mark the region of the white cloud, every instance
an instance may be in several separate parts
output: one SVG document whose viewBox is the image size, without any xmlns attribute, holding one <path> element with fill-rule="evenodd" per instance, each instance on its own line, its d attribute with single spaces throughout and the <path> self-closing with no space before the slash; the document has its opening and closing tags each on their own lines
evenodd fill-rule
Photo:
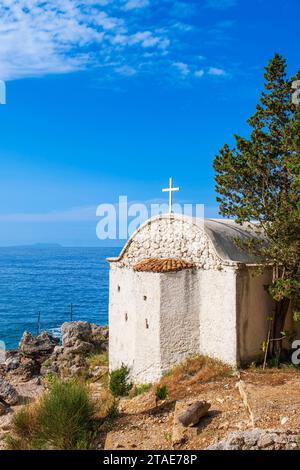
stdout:
<svg viewBox="0 0 300 470">
<path fill-rule="evenodd" d="M 204 70 L 200 69 L 201 70 L 196 70 L 194 73 L 194 75 L 198 78 L 199 78 L 203 77 L 205 73 Z"/>
<path fill-rule="evenodd" d="M 149 0 L 128 0 L 125 4 L 124 6 L 124 10 L 131 10 L 143 8 L 149 5 Z"/>
<path fill-rule="evenodd" d="M 168 76 L 177 69 L 177 79 L 202 76 L 204 65 L 199 65 L 199 60 L 205 59 L 197 54 L 188 56 L 188 62 L 177 60 L 188 44 L 189 35 L 195 40 L 194 36 L 202 29 L 191 25 L 182 19 L 194 14 L 195 4 L 190 9 L 188 1 L 176 1 L 170 10 L 170 0 L 84 0 L 0 0 L 0 80 L 10 80 L 54 74 L 60 74 L 94 68 L 98 70 L 100 79 L 105 80 L 134 76 L 138 72 L 144 72 L 161 77 L 162 73 Z M 161 18 L 153 14 L 157 5 L 164 6 L 167 17 Z M 227 75 L 222 69 L 210 68 L 209 75 Z M 145 15 L 145 9 L 151 15 Z M 208 0 L 212 5 L 215 0 Z"/>
<path fill-rule="evenodd" d="M 226 71 L 220 68 L 212 67 L 210 67 L 208 71 L 208 74 L 214 76 L 225 76 L 227 75 Z"/>
<path fill-rule="evenodd" d="M 173 66 L 177 68 L 177 69 L 184 78 L 190 74 L 190 70 L 188 65 L 186 63 L 180 62 L 175 62 L 174 61 Z"/>
<path fill-rule="evenodd" d="M 121 75 L 130 77 L 131 76 L 135 75 L 138 72 L 132 67 L 127 65 L 123 65 L 125 66 L 118 67 L 115 69 L 117 73 Z"/>
<path fill-rule="evenodd" d="M 0 75 L 1 79 L 7 80 L 53 73 L 65 73 L 83 69 L 96 64 L 101 65 L 113 55 L 122 64 L 124 57 L 118 58 L 121 52 L 119 47 L 128 48 L 135 46 L 142 48 L 155 48 L 161 52 L 169 46 L 170 41 L 165 30 L 158 33 L 140 30 L 135 31 L 138 25 L 133 24 L 131 19 L 127 25 L 122 8 L 125 4 L 117 0 L 112 1 L 104 0 L 87 0 L 83 2 L 79 0 L 47 0 L 43 2 L 39 0 L 1 0 L 0 5 Z M 140 8 L 149 4 L 144 0 L 129 0 L 126 4 L 126 8 Z"/>
</svg>

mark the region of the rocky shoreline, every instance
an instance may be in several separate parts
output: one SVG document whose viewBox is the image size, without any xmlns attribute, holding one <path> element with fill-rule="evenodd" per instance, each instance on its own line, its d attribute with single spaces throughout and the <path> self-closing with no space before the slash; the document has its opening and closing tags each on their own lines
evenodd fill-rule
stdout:
<svg viewBox="0 0 300 470">
<path fill-rule="evenodd" d="M 25 331 L 17 349 L 6 351 L 5 361 L 0 366 L 0 440 L 8 432 L 10 419 L 16 409 L 38 397 L 46 387 L 45 379 L 52 375 L 62 378 L 75 377 L 79 376 L 87 370 L 87 359 L 93 354 L 104 353 L 108 352 L 108 327 L 81 321 L 76 322 L 66 322 L 61 326 L 62 341 L 46 332 L 34 337 L 31 333 Z M 92 370 L 90 374 L 100 374 L 101 370 Z M 97 369 L 102 369 L 99 365 Z"/>
</svg>

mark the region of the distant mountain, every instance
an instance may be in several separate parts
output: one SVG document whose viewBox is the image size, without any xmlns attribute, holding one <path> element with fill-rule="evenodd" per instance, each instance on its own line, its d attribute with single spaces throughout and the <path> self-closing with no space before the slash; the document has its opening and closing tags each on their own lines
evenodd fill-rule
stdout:
<svg viewBox="0 0 300 470">
<path fill-rule="evenodd" d="M 63 246 L 58 243 L 34 243 L 36 244 L 28 245 L 34 248 L 62 248 Z"/>
<path fill-rule="evenodd" d="M 57 243 L 33 243 L 35 244 L 22 245 L 18 245 L 15 247 L 20 248 L 32 248 L 43 249 L 48 248 L 46 249 L 59 248 L 63 248 L 63 246 Z"/>
</svg>

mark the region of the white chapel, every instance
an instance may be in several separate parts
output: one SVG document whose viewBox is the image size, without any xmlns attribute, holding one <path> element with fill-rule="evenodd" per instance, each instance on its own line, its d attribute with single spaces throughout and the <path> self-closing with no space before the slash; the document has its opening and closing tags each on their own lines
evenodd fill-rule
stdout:
<svg viewBox="0 0 300 470">
<path fill-rule="evenodd" d="M 156 381 L 171 368 L 192 354 L 203 354 L 235 366 L 262 358 L 261 346 L 267 335 L 268 319 L 272 312 L 272 301 L 264 287 L 271 281 L 271 271 L 267 270 L 260 275 L 254 274 L 257 262 L 254 257 L 238 247 L 235 240 L 250 237 L 249 228 L 241 226 L 230 220 L 216 219 L 201 219 L 175 214 L 171 212 L 151 218 L 138 228 L 128 241 L 118 257 L 108 259 L 110 266 L 109 301 L 109 355 L 110 371 L 119 368 L 123 363 L 129 367 L 132 380 L 136 383 L 148 383 Z"/>
</svg>

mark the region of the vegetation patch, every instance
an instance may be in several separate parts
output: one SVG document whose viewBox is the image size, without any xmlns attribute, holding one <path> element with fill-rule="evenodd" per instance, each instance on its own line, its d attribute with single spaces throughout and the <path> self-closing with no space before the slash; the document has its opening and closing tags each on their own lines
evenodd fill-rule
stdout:
<svg viewBox="0 0 300 470">
<path fill-rule="evenodd" d="M 132 388 L 132 384 L 129 381 L 129 369 L 127 366 L 123 365 L 120 368 L 115 370 L 111 372 L 110 377 L 109 384 L 109 388 L 114 397 L 126 396 L 131 388 Z"/>
<path fill-rule="evenodd" d="M 166 398 L 168 393 L 168 388 L 166 384 L 161 385 L 157 386 L 155 393 L 156 405 L 159 401 L 167 399 Z"/>
<path fill-rule="evenodd" d="M 94 367 L 101 366 L 108 366 L 108 356 L 107 352 L 100 352 L 102 353 L 97 353 L 90 355 L 87 359 L 87 365 L 92 368 Z"/>
<path fill-rule="evenodd" d="M 141 395 L 149 391 L 152 386 L 152 384 L 137 384 L 132 387 L 129 393 L 129 398 L 133 398 L 137 396 Z"/>
<path fill-rule="evenodd" d="M 86 386 L 80 382 L 76 381 L 65 382 L 57 381 L 52 384 L 49 391 L 42 396 L 35 404 L 26 406 L 16 413 L 12 421 L 12 435 L 7 438 L 7 448 L 13 450 L 37 450 L 41 449 L 50 450 L 58 450 L 87 449 L 91 448 L 93 439 L 93 430 L 95 406 L 89 395 Z"/>
</svg>

